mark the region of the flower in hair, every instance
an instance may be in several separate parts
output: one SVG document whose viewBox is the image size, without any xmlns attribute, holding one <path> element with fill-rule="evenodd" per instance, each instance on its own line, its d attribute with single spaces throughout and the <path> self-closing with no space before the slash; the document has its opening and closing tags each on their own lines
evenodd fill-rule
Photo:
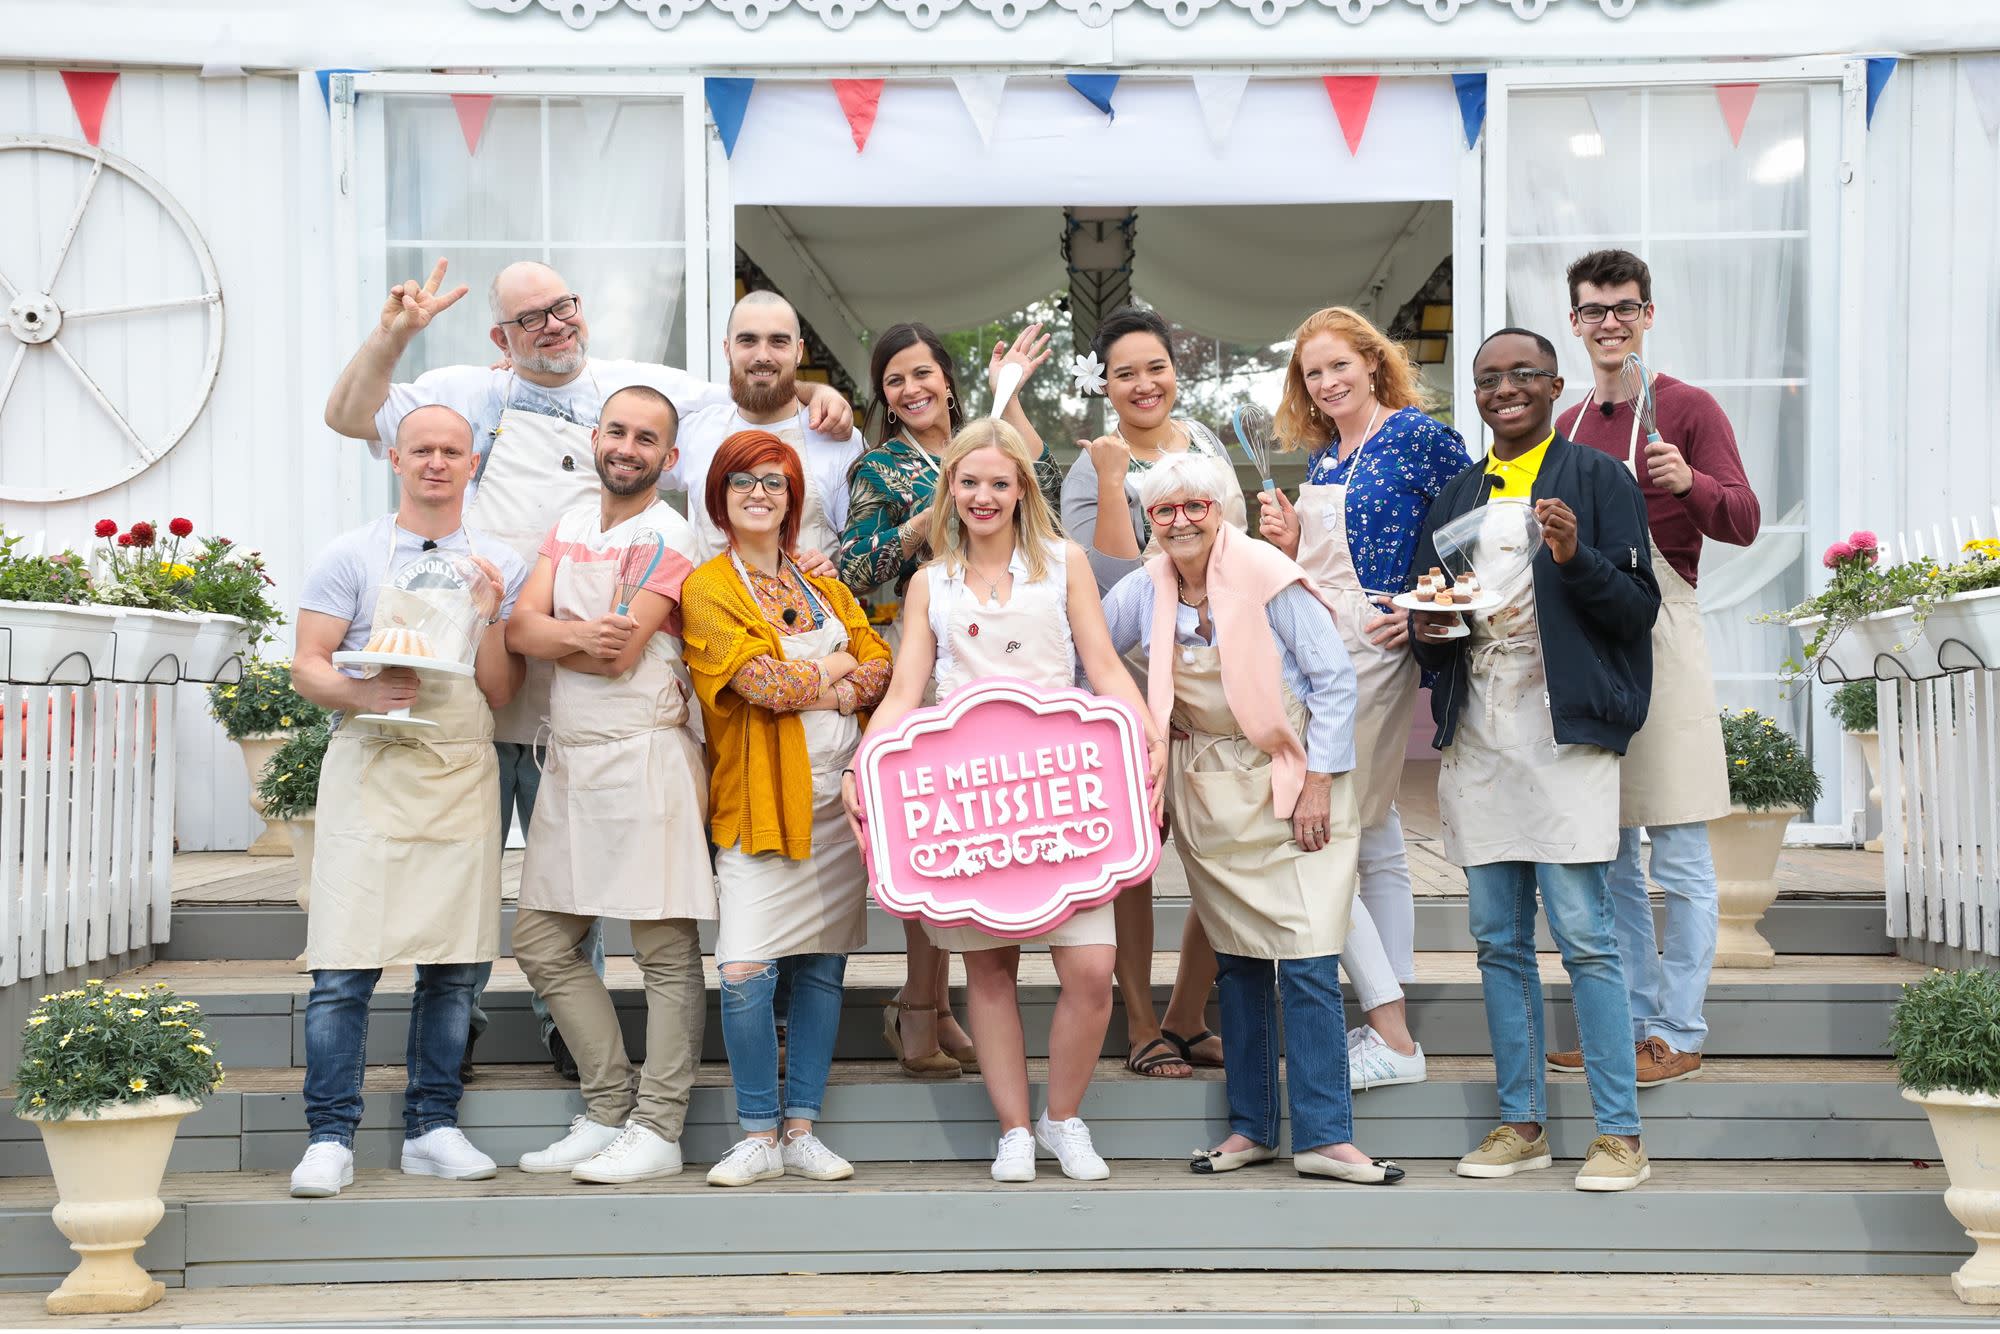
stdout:
<svg viewBox="0 0 2000 1334">
<path fill-rule="evenodd" d="M 1093 350 L 1087 353 L 1074 355 L 1068 366 L 1077 392 L 1084 395 L 1099 395 L 1104 393 L 1106 382 L 1105 367 Z"/>
</svg>

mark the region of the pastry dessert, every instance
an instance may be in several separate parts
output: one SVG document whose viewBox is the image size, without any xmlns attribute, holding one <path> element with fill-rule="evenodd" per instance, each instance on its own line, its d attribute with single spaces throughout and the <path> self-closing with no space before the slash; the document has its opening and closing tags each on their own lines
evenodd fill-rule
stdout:
<svg viewBox="0 0 2000 1334">
<path fill-rule="evenodd" d="M 374 631 L 365 647 L 364 652 L 399 655 L 409 657 L 428 658 L 436 656 L 428 637 L 421 632 L 413 629 L 392 626 L 379 628 Z"/>
<path fill-rule="evenodd" d="M 1415 599 L 1421 603 L 1432 602 L 1436 595 L 1436 591 L 1429 582 L 1427 577 L 1419 580 L 1414 592 Z"/>
<path fill-rule="evenodd" d="M 1440 590 L 1435 594 L 1434 601 L 1437 606 L 1445 607 L 1454 606 L 1457 600 L 1452 591 L 1448 590 Z"/>
</svg>

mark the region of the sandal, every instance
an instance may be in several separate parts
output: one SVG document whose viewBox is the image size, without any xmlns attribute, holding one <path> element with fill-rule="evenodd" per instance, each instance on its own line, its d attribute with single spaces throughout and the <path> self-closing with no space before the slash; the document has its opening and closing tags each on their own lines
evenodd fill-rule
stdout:
<svg viewBox="0 0 2000 1334">
<path fill-rule="evenodd" d="M 936 1007 L 916 1006 L 892 999 L 885 1003 L 883 1037 L 906 1077 L 922 1080 L 940 1080 L 960 1077 L 963 1069 L 959 1061 L 941 1049 L 914 1059 L 905 1056 L 899 1029 L 898 1012 L 936 1014 Z"/>
<path fill-rule="evenodd" d="M 1223 1068 L 1225 1062 L 1221 1059 L 1211 1060 L 1195 1056 L 1193 1049 L 1206 1041 L 1213 1040 L 1220 1042 L 1219 1035 L 1204 1027 L 1200 1032 L 1190 1037 L 1184 1037 L 1167 1030 L 1161 1029 L 1161 1036 L 1178 1050 L 1183 1061 L 1192 1067 L 1211 1068 Z"/>
<path fill-rule="evenodd" d="M 1155 1037 L 1129 1054 L 1125 1064 L 1129 1072 L 1149 1078 L 1182 1079 L 1192 1077 L 1192 1066 L 1183 1055 L 1176 1054 L 1172 1044 L 1165 1037 Z M 1183 1074 L 1164 1073 L 1165 1068 L 1178 1066 L 1183 1068 Z"/>
</svg>

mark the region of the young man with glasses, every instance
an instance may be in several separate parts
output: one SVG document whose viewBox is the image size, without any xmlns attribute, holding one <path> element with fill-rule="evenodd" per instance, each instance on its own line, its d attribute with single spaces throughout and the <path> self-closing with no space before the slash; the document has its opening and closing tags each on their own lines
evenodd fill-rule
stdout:
<svg viewBox="0 0 2000 1334">
<path fill-rule="evenodd" d="M 1427 515 L 1413 570 L 1450 564 L 1454 576 L 1472 570 L 1491 604 L 1465 618 L 1452 611 L 1414 611 L 1411 642 L 1419 664 L 1439 674 L 1430 696 L 1440 752 L 1439 804 L 1445 855 L 1464 868 L 1503 1122 L 1456 1166 L 1462 1177 L 1497 1178 L 1551 1166 L 1543 1056 L 1544 1001 L 1534 947 L 1537 891 L 1569 978 L 1597 1131 L 1574 1184 L 1587 1192 L 1631 1190 L 1651 1175 L 1640 1137 L 1627 991 L 1614 936 L 1606 874 L 1618 845 L 1618 758 L 1644 719 L 1651 682 L 1650 630 L 1659 605 L 1640 493 L 1618 463 L 1560 437 L 1552 422 L 1562 383 L 1553 346 L 1538 333 L 1504 328 L 1479 347 L 1473 368 L 1477 408 L 1493 437 L 1488 457 L 1449 482 Z M 1441 557 L 1438 532 L 1449 523 L 1451 536 Z"/>
<path fill-rule="evenodd" d="M 1568 270 L 1572 329 L 1590 357 L 1594 384 L 1579 404 L 1558 416 L 1570 439 L 1608 455 L 1634 473 L 1645 498 L 1663 607 L 1652 633 L 1654 678 L 1646 725 L 1632 741 L 1621 766 L 1621 839 L 1610 879 L 1618 941 L 1630 994 L 1639 1088 L 1652 1087 L 1696 1075 L 1707 1030 L 1702 1009 L 1716 948 L 1718 899 L 1706 822 L 1729 812 L 1730 800 L 1717 697 L 1695 589 L 1704 538 L 1744 547 L 1758 536 L 1761 507 L 1744 474 L 1731 424 L 1711 394 L 1665 374 L 1652 375 L 1656 437 L 1650 440 L 1630 401 L 1630 381 L 1622 378 L 1628 357 L 1644 357 L 1644 339 L 1654 320 L 1651 275 L 1644 261 L 1624 250 L 1600 250 L 1580 257 Z M 1642 826 L 1651 839 L 1650 874 L 1665 893 L 1665 936 L 1658 941 L 1640 854 Z M 1573 1071 L 1584 1068 L 1579 1051 L 1551 1053 L 1550 1068 Z"/>
</svg>

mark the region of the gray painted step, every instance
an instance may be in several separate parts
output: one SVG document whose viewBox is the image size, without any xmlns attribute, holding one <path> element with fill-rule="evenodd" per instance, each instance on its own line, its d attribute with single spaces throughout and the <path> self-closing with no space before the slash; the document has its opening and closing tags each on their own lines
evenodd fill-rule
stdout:
<svg viewBox="0 0 2000 1334">
<path fill-rule="evenodd" d="M 1586 1195 L 1569 1188 L 1574 1164 L 1500 1183 L 1459 1180 L 1444 1162 L 1409 1160 L 1410 1178 L 1398 1187 L 1358 1187 L 1302 1178 L 1283 1163 L 1202 1181 L 1177 1164 L 1119 1164 L 1108 1183 L 1069 1183 L 1047 1162 L 1035 1184 L 996 1187 L 981 1164 L 865 1166 L 852 1182 L 821 1185 L 792 1179 L 729 1192 L 706 1188 L 699 1173 L 625 1187 L 587 1187 L 505 1171 L 491 1182 L 449 1183 L 366 1170 L 339 1200 L 289 1200 L 282 1174 L 169 1177 L 163 1188 L 169 1215 L 139 1258 L 161 1276 L 190 1286 L 584 1276 L 1202 1268 L 1311 1270 L 1384 1269 L 1638 1273 L 1944 1273 L 1960 1264 L 1971 1243 L 1942 1206 L 1942 1175 L 1893 1165 L 1659 1164 L 1653 1183 L 1620 1196 Z M 0 1184 L 0 1284 L 45 1287 L 70 1261 L 47 1214 L 53 1192 L 41 1183 Z"/>
</svg>

